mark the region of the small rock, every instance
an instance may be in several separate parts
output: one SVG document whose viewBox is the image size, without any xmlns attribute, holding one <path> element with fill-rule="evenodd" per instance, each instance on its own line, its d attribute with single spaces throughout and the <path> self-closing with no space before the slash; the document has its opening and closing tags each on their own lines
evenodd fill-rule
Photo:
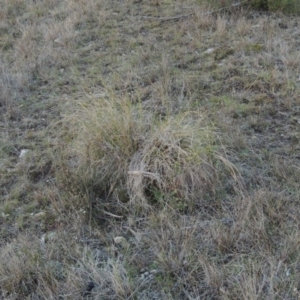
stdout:
<svg viewBox="0 0 300 300">
<path fill-rule="evenodd" d="M 124 237 L 120 236 L 119 237 L 115 237 L 114 239 L 114 243 L 117 244 L 121 245 L 123 248 L 128 248 L 129 246 L 128 242 L 127 241 Z"/>
<path fill-rule="evenodd" d="M 152 280 L 154 279 L 155 275 L 150 272 L 146 272 L 142 274 L 141 274 L 140 278 L 142 281 L 146 281 L 147 279 L 147 281 Z"/>
<path fill-rule="evenodd" d="M 59 44 L 63 44 L 60 37 L 56 39 L 55 38 L 54 42 Z"/>
<path fill-rule="evenodd" d="M 20 158 L 26 157 L 24 156 L 31 150 L 27 149 L 22 149 L 20 154 L 19 157 Z"/>
<path fill-rule="evenodd" d="M 54 232 L 48 232 L 50 233 L 46 233 L 42 235 L 41 240 L 41 244 L 44 245 L 46 244 L 44 243 L 48 243 L 47 242 L 55 240 L 55 239 L 57 236 L 58 235 Z"/>
<path fill-rule="evenodd" d="M 215 50 L 215 48 L 210 48 L 205 51 L 203 52 L 206 54 L 210 54 L 214 52 Z"/>
<path fill-rule="evenodd" d="M 7 214 L 4 214 L 6 213 L 2 212 L 1 216 L 5 219 L 9 217 L 11 215 Z"/>
<path fill-rule="evenodd" d="M 34 213 L 33 217 L 38 219 L 44 217 L 45 216 L 45 212 L 40 212 L 35 214 Z"/>
</svg>

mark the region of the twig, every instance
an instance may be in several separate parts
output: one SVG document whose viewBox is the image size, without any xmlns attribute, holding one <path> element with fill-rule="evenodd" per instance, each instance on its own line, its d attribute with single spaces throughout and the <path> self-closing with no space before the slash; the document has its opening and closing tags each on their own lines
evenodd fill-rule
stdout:
<svg viewBox="0 0 300 300">
<path fill-rule="evenodd" d="M 160 21 L 164 21 L 175 20 L 183 18 L 186 18 L 195 14 L 196 13 L 191 13 L 187 15 L 183 15 L 171 17 L 156 17 L 146 16 L 142 16 L 143 19 L 154 19 Z"/>
<path fill-rule="evenodd" d="M 111 213 L 103 210 L 103 213 L 112 217 L 117 218 L 123 218 L 123 216 L 119 216 Z"/>
</svg>

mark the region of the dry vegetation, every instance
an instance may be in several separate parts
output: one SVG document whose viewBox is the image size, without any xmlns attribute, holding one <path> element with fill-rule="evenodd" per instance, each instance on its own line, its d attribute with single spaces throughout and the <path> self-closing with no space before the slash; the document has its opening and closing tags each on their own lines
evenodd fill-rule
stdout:
<svg viewBox="0 0 300 300">
<path fill-rule="evenodd" d="M 232 6 L 233 1 L 212 1 L 213 7 L 195 0 L 128 1 L 90 0 L 45 0 L 37 1 L 3 0 L 0 5 L 0 299 L 298 299 L 300 295 L 300 191 L 299 186 L 300 164 L 300 89 L 299 18 L 282 14 L 274 2 L 266 2 L 276 13 L 257 11 L 241 5 Z M 296 2 L 285 0 L 284 4 L 296 11 Z"/>
</svg>

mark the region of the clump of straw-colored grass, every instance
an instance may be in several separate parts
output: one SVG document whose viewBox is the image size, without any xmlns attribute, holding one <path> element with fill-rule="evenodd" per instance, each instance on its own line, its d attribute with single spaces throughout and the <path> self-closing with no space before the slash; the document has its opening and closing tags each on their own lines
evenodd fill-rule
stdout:
<svg viewBox="0 0 300 300">
<path fill-rule="evenodd" d="M 72 152 L 73 161 L 72 172 L 76 172 L 80 181 L 90 188 L 96 186 L 107 191 L 122 190 L 128 195 L 127 200 L 136 207 L 147 207 L 151 204 L 166 200 L 170 197 L 181 202 L 192 203 L 194 199 L 213 187 L 216 174 L 212 162 L 216 153 L 214 144 L 217 139 L 212 127 L 207 124 L 205 113 L 185 111 L 172 116 L 160 117 L 149 109 L 143 108 L 142 104 L 134 104 L 126 97 L 120 97 L 110 91 L 102 97 L 79 101 L 78 108 L 66 118 L 73 140 L 68 151 Z"/>
</svg>

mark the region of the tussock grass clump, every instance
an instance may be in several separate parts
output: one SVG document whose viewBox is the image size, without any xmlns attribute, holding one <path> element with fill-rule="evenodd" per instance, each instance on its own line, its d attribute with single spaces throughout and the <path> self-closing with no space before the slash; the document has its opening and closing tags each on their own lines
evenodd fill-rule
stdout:
<svg viewBox="0 0 300 300">
<path fill-rule="evenodd" d="M 104 97 L 80 101 L 76 110 L 64 119 L 71 129 L 70 133 L 73 140 L 70 151 L 74 154 L 72 161 L 71 172 L 76 173 L 77 179 L 85 187 L 100 193 L 104 191 L 115 192 L 121 201 L 144 207 L 154 203 L 163 203 L 167 198 L 180 205 L 187 201 L 191 203 L 205 191 L 215 189 L 217 184 L 214 162 L 217 158 L 216 143 L 216 135 L 205 119 L 205 113 L 195 112 L 184 112 L 171 116 L 158 116 L 152 111 L 144 109 L 141 104 L 132 104 L 128 98 L 117 96 L 113 93 L 107 93 Z"/>
<path fill-rule="evenodd" d="M 0 275 L 1 279 L 1 289 L 0 293 L 7 299 L 23 299 L 38 292 L 39 286 L 43 291 L 45 298 L 52 297 L 48 295 L 46 290 L 51 286 L 53 292 L 57 287 L 57 281 L 59 278 L 57 271 L 49 263 L 41 249 L 39 241 L 35 238 L 24 237 L 2 248 L 1 255 Z"/>
<path fill-rule="evenodd" d="M 99 252 L 92 251 L 87 248 L 76 250 L 76 254 L 80 257 L 73 268 L 73 272 L 69 274 L 68 283 L 70 290 L 76 290 L 85 282 L 85 286 L 79 291 L 79 297 L 75 299 L 85 298 L 90 295 L 89 299 L 129 299 L 134 292 L 134 288 L 131 276 L 126 269 L 127 257 L 123 259 L 117 258 L 116 259 L 110 258 L 99 257 Z M 93 288 L 90 293 L 87 288 L 88 278 L 92 279 L 90 283 Z"/>
<path fill-rule="evenodd" d="M 215 175 L 211 159 L 213 155 L 213 141 L 215 137 L 211 128 L 205 124 L 203 116 L 198 113 L 194 113 L 186 112 L 165 120 L 161 120 L 155 124 L 143 142 L 142 147 L 135 153 L 130 162 L 129 185 L 132 195 L 132 199 L 144 199 L 149 198 L 153 201 L 162 201 L 165 197 L 170 198 L 180 206 L 184 204 L 180 201 L 192 201 L 197 195 L 200 196 L 202 192 L 212 187 Z"/>
<path fill-rule="evenodd" d="M 127 99 L 117 99 L 111 94 L 103 97 L 80 101 L 75 112 L 66 117 L 66 121 L 72 129 L 70 132 L 75 141 L 71 145 L 71 152 L 76 155 L 73 161 L 74 168 L 83 184 L 87 186 L 99 187 L 104 189 L 109 185 L 114 186 L 117 182 L 121 183 L 124 179 L 127 173 L 128 159 L 137 151 L 138 146 L 150 127 L 149 116 L 139 108 L 132 106 Z"/>
</svg>

